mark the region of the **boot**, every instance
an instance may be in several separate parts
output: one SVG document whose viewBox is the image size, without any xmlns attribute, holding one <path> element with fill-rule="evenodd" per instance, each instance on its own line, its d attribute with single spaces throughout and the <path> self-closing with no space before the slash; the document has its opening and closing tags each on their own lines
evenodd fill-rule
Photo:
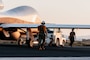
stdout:
<svg viewBox="0 0 90 60">
<path fill-rule="evenodd" d="M 41 46 L 40 48 L 39 46 L 39 50 L 42 50 Z"/>
</svg>

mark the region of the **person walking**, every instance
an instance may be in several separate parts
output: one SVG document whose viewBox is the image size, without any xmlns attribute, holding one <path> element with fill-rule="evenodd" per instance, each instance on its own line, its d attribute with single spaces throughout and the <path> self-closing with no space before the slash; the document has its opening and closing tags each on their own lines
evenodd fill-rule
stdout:
<svg viewBox="0 0 90 60">
<path fill-rule="evenodd" d="M 45 23 L 46 22 L 42 21 L 41 25 L 38 26 L 38 28 L 39 34 L 38 32 L 39 38 L 38 37 L 39 45 L 39 50 L 44 50 L 45 48 L 45 39 L 47 35 L 47 29 L 45 25 Z"/>
<path fill-rule="evenodd" d="M 75 35 L 74 28 L 72 28 L 72 31 L 71 31 L 69 36 L 70 42 L 69 46 L 70 44 L 71 48 L 75 40 Z"/>
</svg>

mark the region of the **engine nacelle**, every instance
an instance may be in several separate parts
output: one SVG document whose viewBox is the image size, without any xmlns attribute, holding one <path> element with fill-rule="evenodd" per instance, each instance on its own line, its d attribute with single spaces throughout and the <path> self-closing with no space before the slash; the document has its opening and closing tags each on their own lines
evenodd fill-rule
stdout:
<svg viewBox="0 0 90 60">
<path fill-rule="evenodd" d="M 20 32 L 16 31 L 17 32 L 12 32 L 11 34 L 14 39 L 17 40 L 20 38 Z"/>
</svg>

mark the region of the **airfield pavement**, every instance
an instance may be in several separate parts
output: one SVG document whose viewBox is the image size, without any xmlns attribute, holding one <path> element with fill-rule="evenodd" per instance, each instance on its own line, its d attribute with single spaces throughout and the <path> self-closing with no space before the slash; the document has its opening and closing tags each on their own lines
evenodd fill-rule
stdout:
<svg viewBox="0 0 90 60">
<path fill-rule="evenodd" d="M 88 46 L 76 46 L 72 47 L 66 46 L 63 48 L 52 46 L 53 47 L 46 46 L 46 49 L 41 51 L 39 49 L 38 51 L 38 47 L 36 46 L 35 46 L 32 48 L 27 47 L 26 45 L 22 46 L 13 45 L 9 45 L 3 44 L 5 45 L 1 44 L 0 45 L 0 57 L 90 57 L 90 47 Z"/>
</svg>

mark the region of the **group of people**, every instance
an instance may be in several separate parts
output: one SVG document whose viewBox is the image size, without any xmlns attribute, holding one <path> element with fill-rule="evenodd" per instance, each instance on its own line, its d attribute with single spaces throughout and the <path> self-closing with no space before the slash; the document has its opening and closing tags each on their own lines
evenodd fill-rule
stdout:
<svg viewBox="0 0 90 60">
<path fill-rule="evenodd" d="M 39 38 L 38 37 L 39 45 L 38 43 L 39 46 L 39 50 L 45 50 L 45 40 L 47 36 L 48 32 L 47 31 L 47 27 L 46 29 L 45 23 L 46 22 L 42 21 L 41 25 L 38 26 L 38 28 L 39 34 L 38 32 Z M 51 46 L 53 41 L 54 41 L 55 38 L 55 40 L 56 46 L 60 46 L 59 45 L 62 47 L 65 45 L 61 43 L 64 42 L 66 42 L 66 40 L 62 38 L 62 34 L 60 30 L 60 27 L 58 30 L 57 29 L 55 33 L 54 31 L 54 35 L 55 36 L 51 35 L 50 40 L 51 40 L 49 44 Z M 73 27 L 72 32 L 71 31 L 69 37 L 70 41 L 70 45 L 72 48 L 72 45 L 74 41 L 75 35 L 74 29 Z M 54 36 L 54 39 L 53 38 Z"/>
</svg>

